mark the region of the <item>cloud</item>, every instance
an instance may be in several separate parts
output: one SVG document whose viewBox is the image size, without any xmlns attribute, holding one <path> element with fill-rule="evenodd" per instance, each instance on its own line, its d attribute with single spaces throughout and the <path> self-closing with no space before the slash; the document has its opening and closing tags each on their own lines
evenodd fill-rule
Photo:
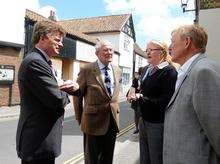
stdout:
<svg viewBox="0 0 220 164">
<path fill-rule="evenodd" d="M 127 13 L 132 13 L 136 34 L 137 38 L 136 39 L 138 43 L 141 47 L 145 46 L 146 42 L 152 39 L 155 39 L 167 42 L 168 44 L 170 41 L 170 34 L 173 29 L 182 24 L 192 24 L 194 17 L 193 13 L 182 13 L 181 4 L 181 0 L 153 0 L 155 1 L 147 0 L 104 0 L 106 6 L 106 10 L 112 14 Z M 189 6 L 192 6 L 191 2 Z"/>
</svg>

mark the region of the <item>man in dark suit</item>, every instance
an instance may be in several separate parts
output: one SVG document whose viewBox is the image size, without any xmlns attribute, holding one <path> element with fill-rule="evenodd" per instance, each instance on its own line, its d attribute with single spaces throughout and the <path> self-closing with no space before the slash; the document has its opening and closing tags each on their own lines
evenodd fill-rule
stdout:
<svg viewBox="0 0 220 164">
<path fill-rule="evenodd" d="M 81 126 L 81 130 L 83 131 L 84 135 L 84 146 L 85 164 L 112 164 L 115 142 L 116 138 L 116 134 L 119 130 L 119 89 L 120 73 L 119 68 L 111 65 L 113 53 L 112 45 L 107 41 L 99 41 L 96 45 L 96 54 L 99 59 L 95 62 L 89 64 L 82 68 L 79 74 L 77 81 L 79 85 L 80 89 L 80 96 L 78 97 L 74 96 L 74 103 L 75 115 L 78 122 Z M 84 98 L 84 107 L 82 102 Z"/>
<path fill-rule="evenodd" d="M 54 74 L 50 57 L 57 55 L 61 47 L 63 46 L 62 39 L 66 32 L 58 24 L 48 21 L 37 22 L 34 28 L 33 35 L 33 43 L 35 47 L 31 53 L 27 54 L 21 64 L 18 75 L 20 95 L 21 97 L 21 105 L 20 116 L 17 130 L 16 143 L 17 153 L 21 159 L 21 164 L 55 164 L 55 159 L 61 152 L 62 122 L 63 122 L 64 108 L 69 102 L 68 96 L 66 92 L 60 90 L 58 83 Z M 71 90 L 78 89 L 77 84 L 70 81 L 63 83 L 61 87 L 65 90 Z"/>
</svg>

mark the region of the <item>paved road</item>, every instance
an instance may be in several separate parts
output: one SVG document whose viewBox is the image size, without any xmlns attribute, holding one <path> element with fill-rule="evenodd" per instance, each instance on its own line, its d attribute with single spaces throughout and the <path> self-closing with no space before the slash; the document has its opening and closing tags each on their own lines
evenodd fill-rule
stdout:
<svg viewBox="0 0 220 164">
<path fill-rule="evenodd" d="M 70 110 L 64 120 L 63 139 L 62 150 L 62 154 L 56 161 L 57 164 L 60 164 L 76 155 L 83 152 L 82 141 L 82 134 L 74 117 L 74 113 Z M 17 119 L 13 120 L 3 121 L 0 122 L 0 131 L 1 129 L 0 136 L 1 139 L 0 142 L 1 147 L 0 152 L 0 164 L 20 164 L 20 160 L 17 157 L 15 149 L 15 138 L 17 123 Z M 120 129 L 124 128 L 133 122 L 133 112 L 131 108 L 130 110 L 129 104 L 125 102 L 121 102 L 120 105 Z"/>
</svg>

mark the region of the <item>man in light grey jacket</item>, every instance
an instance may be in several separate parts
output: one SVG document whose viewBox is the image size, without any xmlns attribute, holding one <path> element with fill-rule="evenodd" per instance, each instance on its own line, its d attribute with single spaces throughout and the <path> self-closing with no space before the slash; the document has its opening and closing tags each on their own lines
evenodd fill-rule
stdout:
<svg viewBox="0 0 220 164">
<path fill-rule="evenodd" d="M 220 66 L 206 57 L 205 53 L 208 37 L 205 31 L 201 27 L 193 25 L 186 25 L 175 29 L 172 33 L 172 42 L 170 48 L 173 61 L 179 63 L 181 67 L 178 71 L 178 78 L 176 84 L 176 89 L 167 107 L 165 116 L 164 131 L 163 164 L 220 164 Z"/>
</svg>

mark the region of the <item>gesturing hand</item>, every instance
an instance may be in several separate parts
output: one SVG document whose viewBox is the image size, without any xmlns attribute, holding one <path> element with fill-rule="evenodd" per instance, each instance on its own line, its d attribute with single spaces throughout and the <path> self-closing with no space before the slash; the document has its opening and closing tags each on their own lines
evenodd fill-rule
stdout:
<svg viewBox="0 0 220 164">
<path fill-rule="evenodd" d="M 72 93 L 79 89 L 79 87 L 78 83 L 74 82 L 71 80 L 66 80 L 68 81 L 64 81 L 63 84 L 62 84 L 59 86 L 60 90 L 67 92 L 69 94 L 74 94 Z"/>
</svg>

